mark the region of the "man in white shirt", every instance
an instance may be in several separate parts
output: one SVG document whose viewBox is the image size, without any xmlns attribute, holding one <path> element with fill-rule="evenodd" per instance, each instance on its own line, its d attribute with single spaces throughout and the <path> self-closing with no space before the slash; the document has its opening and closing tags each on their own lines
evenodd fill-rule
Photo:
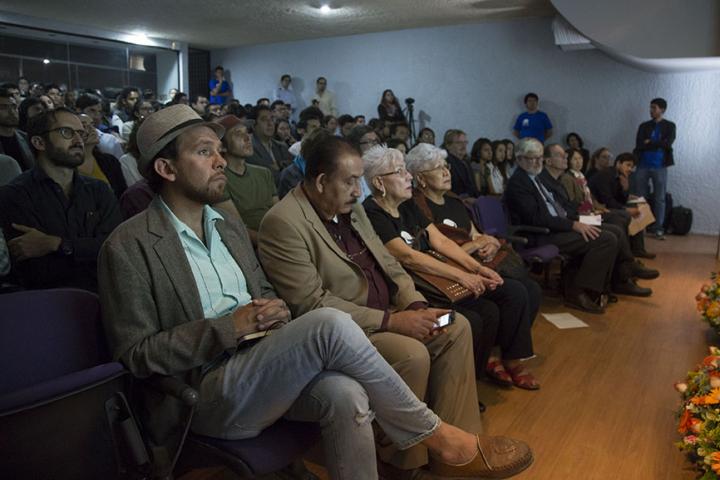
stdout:
<svg viewBox="0 0 720 480">
<path fill-rule="evenodd" d="M 335 94 L 327 89 L 327 79 L 324 77 L 319 77 L 316 82 L 316 92 L 313 97 L 313 101 L 317 101 L 318 108 L 320 108 L 324 115 L 331 115 L 337 117 L 337 111 Z"/>
</svg>

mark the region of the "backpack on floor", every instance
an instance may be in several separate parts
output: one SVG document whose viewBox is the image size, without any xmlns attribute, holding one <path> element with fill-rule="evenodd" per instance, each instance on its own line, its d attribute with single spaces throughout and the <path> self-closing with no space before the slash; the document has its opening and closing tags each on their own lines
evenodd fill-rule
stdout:
<svg viewBox="0 0 720 480">
<path fill-rule="evenodd" d="M 693 213 L 691 209 L 680 206 L 672 207 L 669 232 L 676 235 L 687 235 L 691 229 L 693 217 Z"/>
</svg>

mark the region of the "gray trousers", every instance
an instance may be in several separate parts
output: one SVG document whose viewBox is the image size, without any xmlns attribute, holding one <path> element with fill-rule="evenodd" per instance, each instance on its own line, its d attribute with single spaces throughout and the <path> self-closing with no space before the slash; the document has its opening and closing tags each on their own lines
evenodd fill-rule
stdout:
<svg viewBox="0 0 720 480">
<path fill-rule="evenodd" d="M 199 434 L 228 439 L 252 438 L 282 417 L 292 420 L 318 422 L 322 430 L 322 437 L 328 471 L 332 479 L 377 479 L 373 430 L 371 425 L 373 418 L 399 449 L 407 449 L 419 443 L 433 433 L 440 423 L 439 417 L 420 401 L 395 371 L 382 357 L 349 315 L 331 308 L 323 308 L 302 315 L 250 348 L 238 352 L 222 365 L 205 375 L 199 389 L 200 398 L 192 426 L 193 431 Z"/>
</svg>

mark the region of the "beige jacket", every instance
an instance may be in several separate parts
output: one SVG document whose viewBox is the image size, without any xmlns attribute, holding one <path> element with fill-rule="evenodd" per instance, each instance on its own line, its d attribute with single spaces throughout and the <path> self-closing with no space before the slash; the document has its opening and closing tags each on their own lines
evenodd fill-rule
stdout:
<svg viewBox="0 0 720 480">
<path fill-rule="evenodd" d="M 366 307 L 368 291 L 368 283 L 361 268 L 347 257 L 331 236 L 302 190 L 299 184 L 267 213 L 261 224 L 258 236 L 259 256 L 265 271 L 278 293 L 289 304 L 294 317 L 320 307 L 333 307 L 352 315 L 353 319 L 369 334 L 379 329 L 384 315 L 383 311 Z M 356 203 L 351 214 L 352 224 L 384 272 L 389 286 L 393 310 L 403 310 L 413 302 L 426 300 L 416 291 L 412 280 L 378 238 L 361 205 Z"/>
</svg>

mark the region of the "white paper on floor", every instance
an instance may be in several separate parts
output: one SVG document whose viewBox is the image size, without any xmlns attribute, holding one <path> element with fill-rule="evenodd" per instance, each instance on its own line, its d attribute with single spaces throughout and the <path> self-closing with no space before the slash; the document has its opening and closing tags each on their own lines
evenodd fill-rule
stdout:
<svg viewBox="0 0 720 480">
<path fill-rule="evenodd" d="M 588 326 L 587 324 L 578 318 L 573 315 L 569 313 L 557 313 L 553 314 L 543 313 L 542 316 L 547 320 L 560 329 L 583 328 Z"/>
</svg>

